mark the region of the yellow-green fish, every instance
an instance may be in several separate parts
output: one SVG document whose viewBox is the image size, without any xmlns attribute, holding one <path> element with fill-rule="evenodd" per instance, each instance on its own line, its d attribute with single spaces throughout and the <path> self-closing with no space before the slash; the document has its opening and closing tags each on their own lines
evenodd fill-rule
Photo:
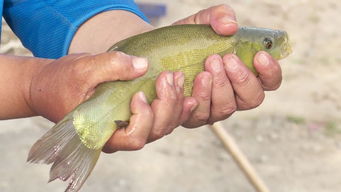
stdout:
<svg viewBox="0 0 341 192">
<path fill-rule="evenodd" d="M 223 55 L 229 53 L 236 53 L 249 68 L 256 73 L 253 64 L 253 58 L 257 51 L 266 51 L 276 59 L 281 59 L 290 54 L 291 50 L 286 31 L 246 27 L 241 27 L 234 36 L 221 36 L 215 33 L 209 25 L 180 25 L 165 27 L 131 37 L 121 41 L 112 46 L 108 51 L 121 51 L 127 54 L 148 58 L 149 64 L 149 70 L 144 76 L 130 81 L 117 81 L 100 84 L 92 97 L 78 106 L 53 127 L 32 146 L 28 158 L 28 162 L 53 164 L 50 171 L 50 181 L 58 178 L 64 181 L 69 181 L 69 185 L 66 191 L 78 191 L 93 169 L 106 142 L 117 128 L 116 121 L 128 121 L 131 115 L 130 110 L 130 104 L 131 98 L 136 92 L 143 91 L 149 103 L 156 97 L 155 84 L 156 77 L 163 71 L 183 71 L 185 78 L 184 91 L 186 96 L 190 95 L 195 75 L 204 70 L 204 59 L 213 54 Z"/>
</svg>

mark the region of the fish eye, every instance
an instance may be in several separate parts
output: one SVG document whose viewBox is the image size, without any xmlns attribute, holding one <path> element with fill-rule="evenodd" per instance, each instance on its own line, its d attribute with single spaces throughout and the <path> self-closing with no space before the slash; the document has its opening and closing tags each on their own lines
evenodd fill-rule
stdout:
<svg viewBox="0 0 341 192">
<path fill-rule="evenodd" d="M 263 41 L 264 47 L 267 49 L 271 49 L 273 44 L 273 42 L 270 38 L 266 37 Z"/>
</svg>

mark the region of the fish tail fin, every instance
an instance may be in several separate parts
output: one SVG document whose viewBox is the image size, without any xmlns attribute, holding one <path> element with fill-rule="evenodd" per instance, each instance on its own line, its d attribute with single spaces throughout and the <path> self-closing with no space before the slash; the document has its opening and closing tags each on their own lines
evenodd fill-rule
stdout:
<svg viewBox="0 0 341 192">
<path fill-rule="evenodd" d="M 78 191 L 92 171 L 99 157 L 101 150 L 90 149 L 82 143 L 74 127 L 72 117 L 66 116 L 65 118 L 53 127 L 32 146 L 29 153 L 27 161 L 33 163 L 40 163 L 49 164 L 53 163 L 50 172 L 50 177 L 49 182 L 58 178 L 63 181 L 69 181 L 69 184 L 66 190 L 68 192 Z"/>
</svg>

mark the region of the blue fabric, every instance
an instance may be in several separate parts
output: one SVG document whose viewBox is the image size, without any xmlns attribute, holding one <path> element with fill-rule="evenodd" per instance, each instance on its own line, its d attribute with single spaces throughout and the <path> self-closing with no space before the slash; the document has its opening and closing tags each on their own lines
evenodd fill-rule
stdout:
<svg viewBox="0 0 341 192">
<path fill-rule="evenodd" d="M 3 0 L 0 0 L 0 12 L 2 16 L 3 6 Z M 0 22 L 0 38 L 1 36 L 2 26 L 2 22 Z"/>
<path fill-rule="evenodd" d="M 24 46 L 33 52 L 34 56 L 48 58 L 58 58 L 67 54 L 69 46 L 75 32 L 81 24 L 91 17 L 101 12 L 111 10 L 125 10 L 134 13 L 147 21 L 147 19 L 139 9 L 133 0 L 4 0 L 4 7 L 3 14 L 5 19 L 13 31 L 21 40 Z"/>
</svg>

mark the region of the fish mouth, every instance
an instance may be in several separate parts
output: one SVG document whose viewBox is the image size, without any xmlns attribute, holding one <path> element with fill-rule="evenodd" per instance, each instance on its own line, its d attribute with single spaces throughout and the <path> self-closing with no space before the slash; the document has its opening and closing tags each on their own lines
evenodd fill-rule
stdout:
<svg viewBox="0 0 341 192">
<path fill-rule="evenodd" d="M 287 36 L 284 40 L 284 41 L 282 45 L 280 53 L 280 58 L 278 59 L 282 59 L 288 56 L 293 52 L 292 49 L 291 44 L 288 39 L 288 38 Z"/>
</svg>

